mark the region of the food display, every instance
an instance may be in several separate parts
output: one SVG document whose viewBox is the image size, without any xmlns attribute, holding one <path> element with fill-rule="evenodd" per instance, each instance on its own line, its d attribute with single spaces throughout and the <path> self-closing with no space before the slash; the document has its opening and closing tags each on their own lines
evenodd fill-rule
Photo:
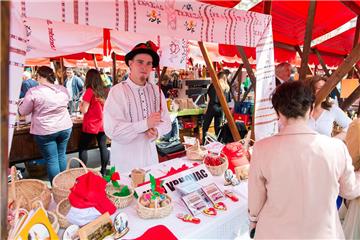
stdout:
<svg viewBox="0 0 360 240">
<path fill-rule="evenodd" d="M 212 175 L 217 176 L 224 174 L 224 173 L 228 167 L 228 161 L 225 155 L 218 155 L 211 153 L 205 157 L 203 161 L 205 165 L 211 173 Z"/>
</svg>

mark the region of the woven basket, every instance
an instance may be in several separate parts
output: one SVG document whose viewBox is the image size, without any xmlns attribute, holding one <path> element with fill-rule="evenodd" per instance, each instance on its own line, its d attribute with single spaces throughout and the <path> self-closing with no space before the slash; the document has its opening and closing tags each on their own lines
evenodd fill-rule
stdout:
<svg viewBox="0 0 360 240">
<path fill-rule="evenodd" d="M 63 199 L 58 203 L 56 208 L 56 212 L 55 212 L 58 219 L 59 224 L 61 228 L 66 228 L 70 226 L 71 225 L 68 221 L 66 217 L 71 207 L 70 203 L 68 199 Z"/>
<path fill-rule="evenodd" d="M 137 207 L 136 209 L 138 214 L 140 218 L 146 219 L 150 219 L 161 218 L 168 216 L 172 211 L 173 208 L 172 203 L 172 199 L 167 195 L 166 195 L 169 200 L 170 198 L 171 203 L 168 205 L 164 207 L 157 208 L 150 208 L 146 207 L 141 204 L 140 203 L 140 196 L 138 199 L 137 203 Z"/>
<path fill-rule="evenodd" d="M 112 184 L 108 184 L 106 187 L 106 192 L 108 197 L 113 203 L 116 207 L 117 208 L 124 208 L 130 205 L 133 199 L 134 191 L 132 188 L 129 188 L 130 192 L 130 195 L 122 197 L 121 196 L 117 196 L 111 195 L 115 192 L 119 191 L 119 189 L 115 189 L 113 185 Z M 120 190 L 123 186 L 124 188 L 124 185 L 120 185 Z"/>
<path fill-rule="evenodd" d="M 28 179 L 16 180 L 16 168 L 12 166 L 11 172 L 11 176 L 12 182 L 8 184 L 9 192 L 9 202 L 15 200 L 20 202 L 20 208 L 24 208 L 30 211 L 32 207 L 35 202 L 40 201 L 46 210 L 48 208 L 51 201 L 51 192 L 47 186 L 43 181 L 35 179 Z"/>
<path fill-rule="evenodd" d="M 48 217 L 52 226 L 56 233 L 59 231 L 60 227 L 57 216 L 56 214 L 50 211 L 47 212 L 48 216 Z"/>
<path fill-rule="evenodd" d="M 205 165 L 208 169 L 210 173 L 214 176 L 218 176 L 223 175 L 228 168 L 229 165 L 227 157 L 224 155 L 221 157 L 225 160 L 224 161 L 221 165 L 216 166 L 212 166 L 205 164 L 205 161 L 204 163 Z"/>
<path fill-rule="evenodd" d="M 70 194 L 70 188 L 72 188 L 76 181 L 76 178 L 85 174 L 88 172 L 87 168 L 81 160 L 77 158 L 72 158 L 68 161 L 66 170 L 60 173 L 54 177 L 53 182 L 52 192 L 54 197 L 55 202 L 58 203 L 63 199 L 67 199 L 69 194 Z M 70 170 L 70 165 L 73 160 L 79 162 L 82 167 L 80 168 L 71 168 Z M 94 172 L 95 174 L 99 175 L 99 173 L 92 170 L 89 170 Z"/>
<path fill-rule="evenodd" d="M 188 147 L 186 147 L 186 157 L 190 160 L 199 161 L 203 160 L 204 157 L 208 154 L 208 150 L 204 147 L 199 145 L 201 144 L 199 142 L 196 138 L 196 144 L 192 146 Z"/>
</svg>

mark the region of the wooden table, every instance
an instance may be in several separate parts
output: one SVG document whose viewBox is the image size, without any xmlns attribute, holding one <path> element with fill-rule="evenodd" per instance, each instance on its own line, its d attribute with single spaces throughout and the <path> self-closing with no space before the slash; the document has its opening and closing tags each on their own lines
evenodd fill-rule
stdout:
<svg viewBox="0 0 360 240">
<path fill-rule="evenodd" d="M 14 165 L 16 163 L 30 161 L 28 160 L 42 159 L 38 146 L 35 142 L 33 137 L 30 133 L 30 125 L 16 127 L 14 133 L 10 154 L 9 161 L 10 165 Z M 67 153 L 78 152 L 79 146 L 79 142 L 82 125 L 82 119 L 76 118 L 73 121 L 73 126 L 71 136 L 68 143 L 67 148 Z M 90 144 L 89 149 L 97 148 L 97 143 L 95 137 Z"/>
</svg>

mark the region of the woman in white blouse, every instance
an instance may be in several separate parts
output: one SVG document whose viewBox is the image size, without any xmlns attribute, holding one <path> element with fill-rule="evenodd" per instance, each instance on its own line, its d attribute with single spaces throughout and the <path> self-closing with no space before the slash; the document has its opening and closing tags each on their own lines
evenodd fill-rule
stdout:
<svg viewBox="0 0 360 240">
<path fill-rule="evenodd" d="M 314 108 L 312 115 L 308 122 L 310 127 L 314 130 L 321 134 L 327 135 L 328 136 L 332 136 L 333 124 L 336 123 L 344 130 L 334 137 L 344 139 L 346 132 L 348 127 L 351 122 L 351 120 L 337 105 L 332 103 L 328 96 L 323 102 Z M 323 87 L 327 79 L 325 77 L 315 76 L 309 80 L 309 84 L 313 91 L 317 94 L 319 90 Z"/>
</svg>

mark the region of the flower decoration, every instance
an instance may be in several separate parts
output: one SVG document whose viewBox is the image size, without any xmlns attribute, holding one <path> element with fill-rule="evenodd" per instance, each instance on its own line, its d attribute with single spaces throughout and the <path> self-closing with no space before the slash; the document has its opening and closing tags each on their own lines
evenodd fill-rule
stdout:
<svg viewBox="0 0 360 240">
<path fill-rule="evenodd" d="M 157 52 L 157 51 L 159 48 L 155 43 L 150 40 L 145 43 L 148 49 L 149 48 L 153 50 L 153 51 Z"/>
<path fill-rule="evenodd" d="M 195 32 L 196 22 L 192 21 L 194 20 L 188 20 L 190 21 L 185 21 L 185 24 L 184 24 L 186 28 L 187 31 L 189 31 L 193 33 Z"/>
<path fill-rule="evenodd" d="M 155 177 L 154 176 L 150 174 L 151 190 L 153 195 L 152 195 L 151 199 L 157 199 L 155 198 L 160 197 L 161 199 L 161 195 L 165 193 L 165 191 L 163 187 L 163 183 L 164 181 L 159 180 L 161 179 L 155 179 Z"/>
<path fill-rule="evenodd" d="M 114 188 L 118 189 L 122 189 L 121 190 L 112 194 L 112 195 L 117 196 L 123 197 L 126 196 L 130 195 L 130 191 L 127 185 L 126 185 L 121 188 L 120 183 L 119 185 L 118 180 L 120 180 L 120 176 L 118 172 L 115 171 L 115 167 L 113 166 L 110 170 L 109 174 L 104 176 L 103 178 L 107 181 L 105 182 L 111 182 Z"/>
<path fill-rule="evenodd" d="M 148 17 L 150 22 L 156 22 L 158 24 L 161 22 L 160 17 L 161 16 L 160 13 L 159 13 L 155 10 L 154 9 L 152 10 L 149 12 L 148 11 L 147 17 Z"/>
</svg>

